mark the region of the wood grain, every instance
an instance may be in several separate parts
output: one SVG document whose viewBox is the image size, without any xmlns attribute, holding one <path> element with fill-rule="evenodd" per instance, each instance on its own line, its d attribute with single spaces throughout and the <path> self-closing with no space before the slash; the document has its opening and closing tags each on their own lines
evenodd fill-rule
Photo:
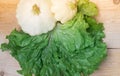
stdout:
<svg viewBox="0 0 120 76">
<path fill-rule="evenodd" d="M 90 0 L 96 3 L 99 9 L 99 15 L 95 17 L 99 22 L 103 22 L 105 27 L 106 38 L 103 40 L 107 43 L 108 47 L 113 49 L 108 49 L 108 56 L 105 61 L 101 64 L 100 68 L 93 74 L 90 76 L 120 76 L 120 58 L 120 3 L 117 3 L 113 2 L 113 0 Z M 19 0 L 0 0 L 0 43 L 5 42 L 5 36 L 10 33 L 13 29 L 18 27 L 19 25 L 18 26 L 17 20 L 15 16 L 16 14 L 16 10 L 17 4 Z M 20 68 L 17 61 L 12 57 L 10 56 L 9 52 L 1 52 L 0 50 L 0 76 L 2 76 L 3 73 L 4 75 L 5 76 L 19 76 L 21 75 L 17 74 L 16 70 L 20 69 Z M 115 0 L 116 1 L 118 0 Z"/>
<path fill-rule="evenodd" d="M 15 16 L 16 12 L 16 8 L 18 1 L 19 0 L 0 0 L 0 32 L 2 32 L 7 34 L 11 33 L 9 32 L 11 31 L 15 28 L 18 27 L 18 24 Z"/>
</svg>

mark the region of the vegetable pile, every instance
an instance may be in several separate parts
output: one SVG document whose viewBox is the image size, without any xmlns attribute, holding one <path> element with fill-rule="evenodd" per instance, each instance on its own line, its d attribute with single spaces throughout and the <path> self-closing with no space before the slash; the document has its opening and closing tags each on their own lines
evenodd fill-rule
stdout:
<svg viewBox="0 0 120 76">
<path fill-rule="evenodd" d="M 88 76 L 94 72 L 98 68 L 100 64 L 105 58 L 107 53 L 106 45 L 102 40 L 105 36 L 104 31 L 103 33 L 104 28 L 102 23 L 98 23 L 94 18 L 98 13 L 98 9 L 97 9 L 96 5 L 88 0 L 53 0 L 50 2 L 53 2 L 55 6 L 56 7 L 52 6 L 52 10 L 54 14 L 52 20 L 54 18 L 56 19 L 55 27 L 51 30 L 48 30 L 48 32 L 40 32 L 39 35 L 34 34 L 34 36 L 30 34 L 22 29 L 21 31 L 13 30 L 10 35 L 6 37 L 9 41 L 9 43 L 4 43 L 0 46 L 3 51 L 7 50 L 10 50 L 10 54 L 19 62 L 21 68 L 18 72 L 23 75 L 26 76 Z M 72 3 L 70 4 L 72 8 L 76 8 L 72 11 L 68 12 L 70 9 L 65 14 L 65 9 L 61 10 L 62 6 L 58 11 L 55 7 L 59 8 L 61 6 L 56 4 L 63 3 L 64 5 L 64 1 L 76 1 L 75 6 Z M 39 30 L 41 31 L 46 30 L 50 21 L 46 21 L 43 19 L 46 24 L 45 25 L 41 22 L 35 25 L 42 27 L 43 25 L 47 26 Z M 28 19 L 28 22 L 24 22 L 23 25 L 27 23 L 31 26 L 35 24 L 30 24 Z M 69 18 L 69 12 L 71 16 Z M 49 1 L 51 0 L 44 0 L 45 1 Z M 31 31 L 31 32 L 36 30 L 35 29 Z M 37 1 L 39 2 L 43 0 Z M 45 19 L 47 20 L 49 20 L 50 19 Z M 51 23 L 49 26 L 52 25 Z M 59 3 L 56 2 L 59 1 Z M 67 8 L 68 7 L 64 8 L 67 9 Z M 55 8 L 56 10 L 53 9 Z M 76 10 L 77 12 L 75 13 Z M 36 13 L 35 11 L 34 14 Z M 54 15 L 56 16 L 55 18 Z M 29 30 L 30 26 L 28 29 Z M 77 6 L 77 10 L 76 9 Z M 74 11 L 74 15 L 73 14 Z"/>
</svg>

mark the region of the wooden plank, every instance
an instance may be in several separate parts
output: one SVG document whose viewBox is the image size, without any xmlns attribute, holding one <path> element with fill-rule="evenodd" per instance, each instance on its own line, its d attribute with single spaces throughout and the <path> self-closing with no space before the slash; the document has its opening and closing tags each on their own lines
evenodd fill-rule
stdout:
<svg viewBox="0 0 120 76">
<path fill-rule="evenodd" d="M 7 33 L 7 34 L 11 32 L 9 31 L 11 31 L 15 28 L 19 26 L 18 25 L 15 15 L 16 15 L 16 8 L 18 1 L 19 0 L 0 0 L 0 32 Z"/>
<path fill-rule="evenodd" d="M 109 49 L 108 52 L 108 56 L 105 61 L 101 64 L 99 69 L 92 74 L 91 76 L 119 76 L 120 74 L 119 70 L 120 72 L 120 59 L 119 61 L 120 57 L 120 49 Z M 10 55 L 8 52 L 1 52 L 0 50 L 0 73 L 1 71 L 4 72 L 4 76 L 19 76 L 21 75 L 17 74 L 16 70 L 19 70 L 20 69 L 19 65 L 16 60 L 12 57 Z"/>
<path fill-rule="evenodd" d="M 20 69 L 18 62 L 12 57 L 10 55 L 8 52 L 4 52 L 4 53 L 0 51 L 0 76 L 22 76 L 20 75 L 16 72 L 16 71 Z M 4 75 L 1 75 L 2 72 Z"/>
</svg>

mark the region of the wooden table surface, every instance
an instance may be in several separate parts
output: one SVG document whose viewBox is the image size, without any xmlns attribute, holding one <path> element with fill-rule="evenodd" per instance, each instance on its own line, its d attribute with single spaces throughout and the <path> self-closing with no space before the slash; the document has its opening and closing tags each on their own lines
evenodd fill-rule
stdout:
<svg viewBox="0 0 120 76">
<path fill-rule="evenodd" d="M 120 0 L 90 0 L 96 3 L 100 11 L 99 10 L 99 14 L 96 18 L 99 22 L 103 22 L 105 27 L 106 38 L 103 40 L 107 43 L 108 49 L 108 56 L 105 61 L 101 64 L 98 70 L 93 74 L 90 76 L 120 76 L 120 3 L 119 5 Z M 14 28 L 18 27 L 18 24 L 15 16 L 16 12 L 15 12 L 17 4 L 19 0 L 0 0 L 0 43 L 5 42 L 5 36 L 9 34 Z M 0 49 L 0 76 L 21 76 L 17 74 L 16 70 L 20 69 L 18 62 L 8 53 L 10 52 L 2 52 Z"/>
</svg>

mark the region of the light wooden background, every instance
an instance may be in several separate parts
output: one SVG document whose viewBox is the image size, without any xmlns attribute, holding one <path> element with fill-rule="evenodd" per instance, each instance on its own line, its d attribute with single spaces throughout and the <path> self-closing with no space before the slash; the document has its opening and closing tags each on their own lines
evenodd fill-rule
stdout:
<svg viewBox="0 0 120 76">
<path fill-rule="evenodd" d="M 98 16 L 95 18 L 99 21 L 104 23 L 105 28 L 106 38 L 103 40 L 107 43 L 108 47 L 108 56 L 105 61 L 101 64 L 99 69 L 93 74 L 90 76 L 120 76 L 120 6 L 119 2 L 120 0 L 90 0 L 96 3 L 100 11 Z M 1 43 L 7 40 L 5 40 L 5 36 L 10 33 L 10 31 L 14 29 L 16 27 L 18 27 L 17 21 L 15 17 L 15 12 L 18 1 L 19 0 L 0 0 L 0 43 Z M 0 51 L 0 76 L 21 76 L 16 73 L 16 70 L 20 69 L 19 65 L 16 60 L 12 57 L 10 55 L 8 52 L 4 52 Z"/>
</svg>

